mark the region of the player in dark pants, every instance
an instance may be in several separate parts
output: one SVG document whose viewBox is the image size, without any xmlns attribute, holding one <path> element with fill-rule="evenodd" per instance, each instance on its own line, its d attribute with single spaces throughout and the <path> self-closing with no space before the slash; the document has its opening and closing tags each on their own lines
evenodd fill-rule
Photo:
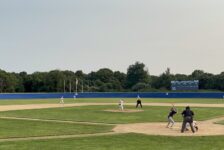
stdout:
<svg viewBox="0 0 224 150">
<path fill-rule="evenodd" d="M 182 134 L 184 132 L 186 128 L 186 125 L 188 122 L 193 133 L 195 132 L 194 129 L 193 124 L 193 120 L 194 112 L 190 110 L 190 108 L 188 105 L 185 110 L 182 112 L 183 120 L 181 132 Z"/>
<path fill-rule="evenodd" d="M 136 108 L 138 108 L 139 104 L 140 105 L 142 109 L 142 105 L 140 97 L 138 95 L 137 100 Z"/>
</svg>

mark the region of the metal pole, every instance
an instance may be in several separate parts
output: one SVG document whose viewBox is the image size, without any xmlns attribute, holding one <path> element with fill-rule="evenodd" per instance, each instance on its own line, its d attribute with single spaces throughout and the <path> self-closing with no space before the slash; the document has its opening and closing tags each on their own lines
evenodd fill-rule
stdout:
<svg viewBox="0 0 224 150">
<path fill-rule="evenodd" d="M 78 83 L 78 79 L 76 77 L 76 96 L 78 93 L 78 91 L 77 87 Z"/>
<path fill-rule="evenodd" d="M 65 92 L 65 79 L 64 81 L 64 94 Z"/>
<path fill-rule="evenodd" d="M 83 79 L 82 81 L 82 94 L 83 92 Z"/>
<path fill-rule="evenodd" d="M 71 92 L 71 79 L 70 81 L 70 94 Z"/>
<path fill-rule="evenodd" d="M 3 85 L 3 79 L 0 78 L 0 93 L 4 92 L 2 91 L 3 87 L 2 89 Z"/>
</svg>

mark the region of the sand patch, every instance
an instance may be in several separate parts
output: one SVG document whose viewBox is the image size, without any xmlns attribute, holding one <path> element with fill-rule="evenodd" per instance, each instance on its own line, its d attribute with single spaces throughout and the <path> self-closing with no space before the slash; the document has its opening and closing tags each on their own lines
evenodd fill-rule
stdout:
<svg viewBox="0 0 224 150">
<path fill-rule="evenodd" d="M 1 105 L 0 107 L 0 111 L 4 111 L 19 110 L 36 109 L 54 108 L 65 107 L 71 107 L 88 106 L 102 106 L 113 105 L 117 105 L 117 103 L 72 103 L 68 104 L 31 104 L 13 105 Z M 202 107 L 218 107 L 223 108 L 224 106 L 224 104 L 206 104 L 188 103 L 176 103 L 175 106 L 181 106 Z M 171 106 L 171 103 L 144 103 L 144 106 Z M 126 103 L 125 106 L 131 106 L 135 107 L 136 103 Z"/>
<path fill-rule="evenodd" d="M 182 123 L 179 122 L 175 124 L 173 128 L 166 128 L 167 123 L 159 123 L 161 122 L 155 123 L 141 123 L 127 124 L 117 125 L 113 130 L 114 132 L 123 133 L 139 133 L 151 135 L 173 136 L 203 136 L 220 135 L 224 135 L 224 125 L 216 124 L 214 123 L 216 122 L 224 119 L 224 117 L 220 117 L 220 118 L 204 121 L 197 121 L 198 126 L 199 128 L 198 132 L 192 133 L 191 131 L 187 131 L 183 133 L 180 132 Z"/>
<path fill-rule="evenodd" d="M 115 112 L 128 113 L 141 112 L 144 110 L 136 109 L 124 109 L 123 111 L 118 109 L 107 109 L 109 110 L 105 110 L 103 111 L 111 112 Z"/>
</svg>

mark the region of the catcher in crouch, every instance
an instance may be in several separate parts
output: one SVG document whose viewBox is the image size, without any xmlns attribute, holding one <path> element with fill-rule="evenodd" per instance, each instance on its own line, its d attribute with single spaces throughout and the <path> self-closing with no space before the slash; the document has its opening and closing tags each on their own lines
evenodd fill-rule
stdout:
<svg viewBox="0 0 224 150">
<path fill-rule="evenodd" d="M 196 132 L 200 129 L 199 128 L 198 125 L 196 121 L 192 121 L 194 122 L 192 124 Z M 190 124 L 188 122 L 186 125 L 186 129 L 184 130 L 189 131 L 190 129 Z"/>
</svg>

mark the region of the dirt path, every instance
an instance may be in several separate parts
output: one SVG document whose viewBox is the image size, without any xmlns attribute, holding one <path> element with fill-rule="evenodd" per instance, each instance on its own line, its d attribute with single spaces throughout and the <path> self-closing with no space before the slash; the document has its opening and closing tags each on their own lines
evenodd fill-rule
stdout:
<svg viewBox="0 0 224 150">
<path fill-rule="evenodd" d="M 33 137 L 17 138 L 12 138 L 0 139 L 0 142 L 18 141 L 34 140 L 46 140 L 51 139 L 70 138 L 85 137 L 99 136 L 110 135 L 119 134 L 115 132 L 108 132 L 106 133 L 101 133 L 89 134 L 73 135 L 65 135 L 53 136 L 49 136 Z"/>
<path fill-rule="evenodd" d="M 181 125 L 183 125 L 179 122 L 175 123 L 175 125 L 172 129 L 168 128 L 166 128 L 167 123 L 141 123 L 129 124 L 117 125 L 113 130 L 114 132 L 123 133 L 131 133 L 129 132 L 136 133 L 141 133 L 151 135 L 156 135 L 175 136 L 203 136 L 220 135 L 224 135 L 224 125 L 216 124 L 214 123 L 216 122 L 224 120 L 224 116 L 219 118 L 203 121 L 197 121 L 199 128 L 198 132 L 194 133 L 193 133 L 190 131 L 188 131 L 184 133 L 180 133 Z"/>
<path fill-rule="evenodd" d="M 73 104 L 36 104 L 18 105 L 4 105 L 0 106 L 0 111 L 20 110 L 35 109 L 53 108 L 68 107 L 82 106 L 95 105 L 117 105 L 117 103 L 75 103 Z M 207 104 L 189 103 L 176 103 L 175 106 L 181 106 L 186 107 L 184 106 L 199 107 L 224 107 L 224 104 Z M 144 106 L 171 106 L 171 103 L 144 103 Z M 135 103 L 126 103 L 125 105 L 131 106 L 135 106 Z"/>
<path fill-rule="evenodd" d="M 170 129 L 165 127 L 167 123 L 144 123 L 124 124 L 118 124 L 113 130 L 113 132 L 101 133 L 90 134 L 74 135 L 69 135 L 49 136 L 34 137 L 16 138 L 12 138 L 0 139 L 0 142 L 13 141 L 37 140 L 55 139 L 62 138 L 69 138 L 86 137 L 97 136 L 112 135 L 126 133 L 140 133 L 150 135 L 174 136 L 203 136 L 220 135 L 224 135 L 224 125 L 214 124 L 215 122 L 224 120 L 224 116 L 222 117 L 221 117 L 209 120 L 197 122 L 197 123 L 199 127 L 199 131 L 195 133 L 191 133 L 190 131 L 184 133 L 180 133 L 180 131 L 181 123 L 176 123 L 174 128 Z M 56 120 L 50 120 L 38 119 L 26 118 L 6 117 L 2 117 L 0 118 L 6 119 L 10 119 L 29 120 L 42 121 L 59 122 L 72 123 L 76 124 L 77 123 L 83 123 L 83 122 L 64 121 Z M 86 122 L 85 123 L 89 124 L 93 124 L 92 123 Z M 111 124 L 107 124 L 105 125 L 109 125 Z"/>
<path fill-rule="evenodd" d="M 34 104 L 18 105 L 4 105 L 0 106 L 0 111 L 4 111 L 17 110 L 21 110 L 36 109 L 54 108 L 72 107 L 79 106 L 97 105 L 115 105 L 115 103 L 76 103 L 72 104 Z"/>
<path fill-rule="evenodd" d="M 81 124 L 96 125 L 107 125 L 111 126 L 112 125 L 117 125 L 115 124 L 105 123 L 95 122 L 91 122 L 77 121 L 73 121 L 59 120 L 41 119 L 27 118 L 13 117 L 0 117 L 0 119 L 8 119 L 17 120 L 21 120 L 36 121 L 48 122 L 63 123 L 77 124 Z"/>
</svg>

